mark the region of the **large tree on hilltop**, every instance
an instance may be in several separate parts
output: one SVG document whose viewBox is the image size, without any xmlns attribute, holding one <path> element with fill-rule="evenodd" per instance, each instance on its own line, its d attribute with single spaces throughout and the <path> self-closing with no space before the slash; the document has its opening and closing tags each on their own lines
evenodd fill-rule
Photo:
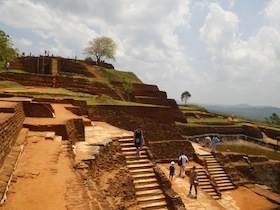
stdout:
<svg viewBox="0 0 280 210">
<path fill-rule="evenodd" d="M 18 49 L 14 48 L 13 45 L 12 40 L 5 32 L 0 29 L 0 64 L 3 64 L 4 62 L 13 60 L 17 57 L 18 53 Z"/>
<path fill-rule="evenodd" d="M 117 47 L 116 43 L 110 38 L 104 36 L 102 37 L 93 38 L 90 42 L 89 40 L 89 45 L 84 50 L 84 54 L 91 55 L 95 57 L 97 62 L 100 62 L 102 58 L 103 59 L 111 59 L 115 60 L 115 55 Z"/>
<path fill-rule="evenodd" d="M 182 93 L 181 96 L 181 100 L 184 101 L 185 101 L 185 107 L 187 102 L 187 101 L 191 96 L 191 94 L 187 91 L 186 91 Z"/>
</svg>

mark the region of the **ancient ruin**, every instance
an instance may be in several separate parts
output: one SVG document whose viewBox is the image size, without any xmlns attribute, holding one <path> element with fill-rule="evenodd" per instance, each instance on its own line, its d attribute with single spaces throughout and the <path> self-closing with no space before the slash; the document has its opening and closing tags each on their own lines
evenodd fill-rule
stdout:
<svg viewBox="0 0 280 210">
<path fill-rule="evenodd" d="M 56 57 L 33 57 L 29 56 L 11 63 L 11 69 L 24 71 L 19 73 L 15 71 L 0 73 L 0 81 L 15 82 L 23 86 L 16 88 L 0 88 L 0 181 L 1 209 L 90 209 L 94 210 L 103 209 L 261 209 L 279 209 L 280 205 L 280 148 L 276 138 L 280 135 L 280 129 L 250 122 L 230 120 L 226 117 L 205 111 L 183 111 L 173 99 L 168 99 L 166 92 L 160 91 L 156 85 L 144 84 L 140 81 L 134 83 L 129 102 L 122 93 L 122 81 L 110 79 L 106 82 L 101 82 L 101 78 L 106 78 L 105 69 L 114 69 L 113 65 L 104 63 L 98 65 L 79 60 Z M 228 151 L 211 154 L 210 148 L 205 147 L 205 137 L 218 135 L 225 143 L 240 140 L 264 147 L 274 152 L 279 159 L 273 159 L 261 154 L 253 155 Z M 189 187 L 188 176 L 184 178 L 178 177 L 179 166 L 177 166 L 178 157 L 184 151 L 191 162 L 187 165 L 186 175 L 189 175 L 190 169 L 195 165 L 198 171 L 199 187 L 197 200 L 192 194 L 188 195 Z M 145 146 L 140 158 L 136 158 L 133 140 L 133 131 L 139 124 L 144 128 Z M 200 126 L 191 126 L 191 119 L 200 119 L 205 117 L 223 118 L 225 122 L 209 123 L 194 122 Z M 176 174 L 173 182 L 168 181 L 170 161 L 176 161 Z M 51 88 L 52 77 L 56 78 L 56 88 Z M 94 96 L 99 103 L 88 103 Z M 116 100 L 119 104 L 107 103 L 106 100 Z M 78 96 L 71 93 L 90 94 Z M 65 92 L 60 92 L 63 87 Z"/>
</svg>

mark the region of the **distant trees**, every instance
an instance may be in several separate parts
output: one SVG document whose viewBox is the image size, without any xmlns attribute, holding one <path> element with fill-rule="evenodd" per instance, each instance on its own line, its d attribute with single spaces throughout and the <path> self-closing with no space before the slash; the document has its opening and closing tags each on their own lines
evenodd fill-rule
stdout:
<svg viewBox="0 0 280 210">
<path fill-rule="evenodd" d="M 271 124 L 280 125 L 280 120 L 279 116 L 275 113 L 272 114 L 272 115 L 267 118 L 267 116 L 265 119 L 266 123 Z"/>
<path fill-rule="evenodd" d="M 100 59 L 111 59 L 115 60 L 115 57 L 117 46 L 116 44 L 111 38 L 103 36 L 101 37 L 93 38 L 90 42 L 89 40 L 88 48 L 87 46 L 84 50 L 84 54 L 88 55 L 92 55 L 98 63 L 102 60 Z"/>
<path fill-rule="evenodd" d="M 187 91 L 186 91 L 182 93 L 181 96 L 181 100 L 184 101 L 185 101 L 185 107 L 187 102 L 187 101 L 191 96 L 191 94 Z"/>
<path fill-rule="evenodd" d="M 12 40 L 5 32 L 0 29 L 0 63 L 1 65 L 7 61 L 10 61 L 16 59 L 18 54 L 18 49 L 14 48 L 13 45 Z"/>
</svg>

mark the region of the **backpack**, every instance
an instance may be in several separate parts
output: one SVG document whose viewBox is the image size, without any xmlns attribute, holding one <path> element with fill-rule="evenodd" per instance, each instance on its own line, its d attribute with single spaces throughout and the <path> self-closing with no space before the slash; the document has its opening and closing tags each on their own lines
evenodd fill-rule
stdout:
<svg viewBox="0 0 280 210">
<path fill-rule="evenodd" d="M 182 164 L 182 158 L 180 158 L 178 162 L 178 165 L 181 166 Z"/>
</svg>

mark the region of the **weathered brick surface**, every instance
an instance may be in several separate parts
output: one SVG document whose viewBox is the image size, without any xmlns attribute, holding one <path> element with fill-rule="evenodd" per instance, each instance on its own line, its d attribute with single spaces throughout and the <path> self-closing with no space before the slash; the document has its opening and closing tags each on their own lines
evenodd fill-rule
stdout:
<svg viewBox="0 0 280 210">
<path fill-rule="evenodd" d="M 66 123 L 66 128 L 68 136 L 68 138 L 71 144 L 73 145 L 78 141 L 85 141 L 85 137 L 84 124 L 82 119 L 71 119 L 73 120 L 68 120 Z"/>
<path fill-rule="evenodd" d="M 14 109 L 14 113 L 7 116 L 1 119 L 0 124 L 0 167 L 1 167 L 5 158 L 10 151 L 15 142 L 20 131 L 21 130 L 23 121 L 25 117 L 23 109 L 23 106 L 21 102 L 19 102 Z"/>
</svg>

